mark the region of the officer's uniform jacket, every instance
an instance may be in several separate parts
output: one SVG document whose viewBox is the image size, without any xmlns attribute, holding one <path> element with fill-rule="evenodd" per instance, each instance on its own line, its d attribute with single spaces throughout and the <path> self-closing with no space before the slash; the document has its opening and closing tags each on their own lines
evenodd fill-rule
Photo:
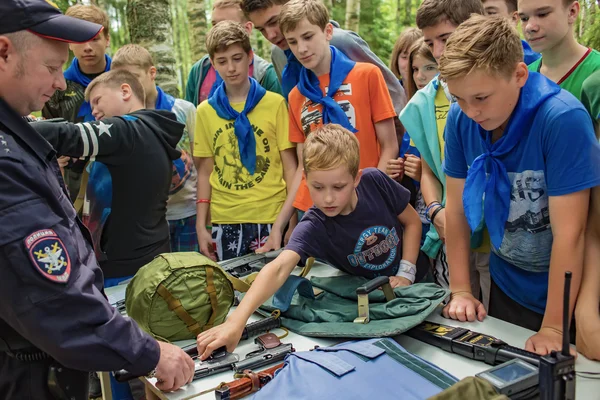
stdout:
<svg viewBox="0 0 600 400">
<path fill-rule="evenodd" d="M 52 146 L 0 98 L 0 339 L 0 352 L 7 344 L 13 351 L 33 346 L 46 353 L 66 367 L 90 371 L 126 369 L 138 375 L 145 375 L 156 366 L 159 358 L 159 348 L 157 342 L 144 332 L 132 321 L 121 316 L 108 302 L 103 292 L 103 277 L 93 252 L 89 233 L 77 217 L 66 192 Z M 110 149 L 111 135 L 100 135 L 96 150 L 102 151 L 103 142 Z"/>
</svg>

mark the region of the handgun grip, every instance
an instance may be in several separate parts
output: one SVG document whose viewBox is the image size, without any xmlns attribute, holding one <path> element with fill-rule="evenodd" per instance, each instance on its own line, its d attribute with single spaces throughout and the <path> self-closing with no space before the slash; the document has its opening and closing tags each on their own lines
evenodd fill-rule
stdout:
<svg viewBox="0 0 600 400">
<path fill-rule="evenodd" d="M 277 317 L 271 316 L 258 321 L 253 322 L 249 324 L 245 327 L 240 340 L 245 340 L 249 338 L 268 331 L 274 329 L 281 328 L 281 320 Z"/>
<path fill-rule="evenodd" d="M 380 276 L 369 281 L 364 284 L 356 289 L 356 294 L 359 295 L 364 294 L 368 294 L 380 287 L 386 284 L 389 284 L 389 276 Z"/>
</svg>

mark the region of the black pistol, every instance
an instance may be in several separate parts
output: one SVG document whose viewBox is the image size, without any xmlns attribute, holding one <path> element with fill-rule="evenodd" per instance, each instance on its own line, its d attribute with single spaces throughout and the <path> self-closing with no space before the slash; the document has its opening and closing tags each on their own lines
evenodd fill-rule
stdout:
<svg viewBox="0 0 600 400">
<path fill-rule="evenodd" d="M 246 370 L 254 370 L 270 364 L 282 361 L 289 354 L 295 351 L 291 343 L 282 343 L 277 336 L 272 333 L 268 333 L 260 336 L 255 339 L 255 343 L 259 346 L 258 350 L 248 354 L 244 360 L 237 362 L 233 365 L 233 369 L 236 373 L 240 373 Z"/>
<path fill-rule="evenodd" d="M 195 364 L 194 380 L 207 376 L 213 375 L 220 372 L 232 369 L 233 364 L 239 360 L 239 355 L 227 352 L 224 346 L 217 349 L 204 361 Z M 113 372 L 116 382 L 125 382 L 140 377 L 125 370 L 121 370 Z M 182 349 L 194 359 L 197 359 L 198 355 L 196 344 L 193 344 Z M 152 374 L 147 376 L 149 378 L 155 377 Z"/>
</svg>

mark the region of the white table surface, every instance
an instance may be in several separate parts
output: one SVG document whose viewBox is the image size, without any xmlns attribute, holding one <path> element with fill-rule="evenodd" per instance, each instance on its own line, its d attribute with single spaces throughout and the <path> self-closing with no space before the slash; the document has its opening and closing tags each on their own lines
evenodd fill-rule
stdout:
<svg viewBox="0 0 600 400">
<path fill-rule="evenodd" d="M 490 368 L 486 363 L 471 360 L 459 355 L 446 352 L 440 349 L 404 335 L 395 338 L 399 344 L 409 351 L 438 366 L 455 376 L 459 380 Z M 459 326 L 496 337 L 516 347 L 524 348 L 526 341 L 534 332 L 489 316 L 482 322 L 464 323 L 443 318 L 439 308 L 426 319 L 427 320 L 453 326 Z M 192 398 L 201 400 L 208 399 L 215 399 L 214 391 L 198 396 L 202 392 L 215 387 L 221 383 L 233 380 L 233 372 L 225 372 L 197 380 L 175 392 L 163 393 L 154 386 L 156 379 L 141 378 L 152 391 L 162 399 L 173 400 L 184 400 Z M 285 343 L 292 343 L 297 351 L 306 351 L 312 349 L 315 345 L 328 346 L 338 343 L 337 339 L 312 338 L 303 336 L 290 332 L 286 338 L 281 340 Z M 577 389 L 575 397 L 579 400 L 595 400 L 600 399 L 600 380 L 589 379 L 578 376 L 576 384 Z M 600 374 L 600 362 L 593 362 L 579 354 L 576 363 L 576 371 L 595 372 Z M 342 274 L 329 266 L 316 262 L 308 276 L 329 276 Z M 106 293 L 112 303 L 124 297 L 124 284 L 116 287 L 106 289 Z M 246 353 L 256 349 L 252 339 L 241 342 L 236 351 L 242 360 Z M 194 342 L 190 340 L 176 343 L 183 346 Z M 260 319 L 258 315 L 254 314 L 249 321 Z M 281 335 L 284 331 L 276 330 L 274 334 Z"/>
</svg>

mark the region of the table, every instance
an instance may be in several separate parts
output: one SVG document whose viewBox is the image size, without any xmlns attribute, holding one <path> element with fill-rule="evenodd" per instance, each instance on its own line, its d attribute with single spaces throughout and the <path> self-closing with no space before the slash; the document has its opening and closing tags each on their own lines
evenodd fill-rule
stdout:
<svg viewBox="0 0 600 400">
<path fill-rule="evenodd" d="M 436 365 L 454 375 L 459 380 L 490 368 L 484 362 L 473 361 L 461 356 L 449 353 L 404 335 L 393 338 L 409 351 Z M 440 313 L 440 307 L 426 319 L 444 324 L 463 327 L 494 336 L 514 346 L 524 348 L 525 342 L 534 332 L 489 316 L 482 322 L 465 323 L 443 318 Z M 160 399 L 169 400 L 186 400 L 191 398 L 202 400 L 215 398 L 213 391 L 197 397 L 197 394 L 217 386 L 221 383 L 230 381 L 234 378 L 232 372 L 225 372 L 216 375 L 200 379 L 175 392 L 169 393 L 164 393 L 155 388 L 156 379 L 141 378 L 145 383 Z M 339 339 L 312 338 L 301 336 L 291 332 L 282 342 L 292 343 L 297 351 L 307 351 L 316 345 L 323 346 L 329 346 L 338 343 Z M 577 376 L 577 400 L 599 399 L 600 390 L 600 380 L 588 379 Z M 600 373 L 600 362 L 593 362 L 579 354 L 576 363 L 576 371 L 595 372 Z M 308 276 L 334 276 L 342 273 L 324 264 L 316 262 Z M 106 292 L 112 302 L 124 296 L 124 287 L 106 288 Z M 255 349 L 252 339 L 240 343 L 236 351 L 240 353 L 241 358 L 248 352 Z M 183 346 L 194 342 L 190 340 L 176 343 Z M 251 321 L 261 318 L 256 314 L 251 317 Z"/>
</svg>

